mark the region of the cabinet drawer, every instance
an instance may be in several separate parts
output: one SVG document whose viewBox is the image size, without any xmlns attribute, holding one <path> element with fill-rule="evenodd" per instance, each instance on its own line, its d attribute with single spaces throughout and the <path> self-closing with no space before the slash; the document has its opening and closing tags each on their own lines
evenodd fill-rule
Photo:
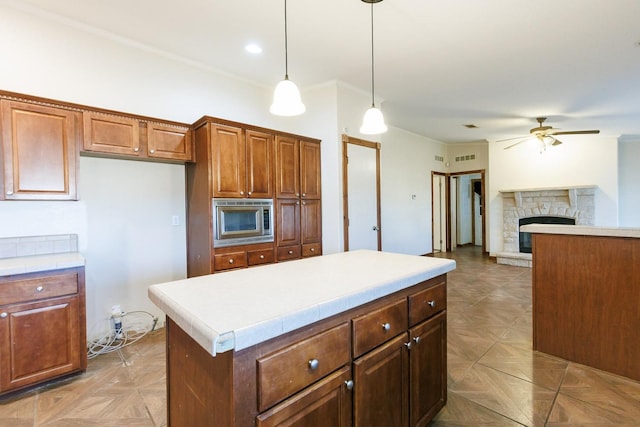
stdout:
<svg viewBox="0 0 640 427">
<path fill-rule="evenodd" d="M 214 271 L 228 270 L 229 269 L 247 267 L 247 259 L 245 250 L 240 252 L 234 252 L 223 254 L 214 255 Z"/>
<path fill-rule="evenodd" d="M 321 243 L 312 243 L 308 244 L 304 244 L 302 247 L 302 257 L 308 257 L 322 255 L 322 247 Z"/>
<path fill-rule="evenodd" d="M 402 332 L 406 331 L 407 327 L 407 300 L 404 298 L 370 313 L 354 318 L 352 322 L 353 330 L 353 346 L 354 358 L 359 356 Z"/>
<path fill-rule="evenodd" d="M 301 248 L 299 244 L 295 246 L 278 247 L 277 251 L 278 261 L 284 261 L 293 259 L 297 259 L 301 257 Z"/>
<path fill-rule="evenodd" d="M 440 283 L 430 288 L 409 296 L 409 317 L 410 325 L 412 326 L 430 317 L 446 308 L 446 290 L 445 283 Z"/>
<path fill-rule="evenodd" d="M 67 273 L 69 274 L 54 275 L 46 277 L 39 277 L 0 283 L 0 305 L 10 304 L 67 295 L 75 294 L 78 292 L 77 277 L 77 273 Z"/>
<path fill-rule="evenodd" d="M 262 411 L 279 402 L 349 362 L 349 323 L 345 323 L 318 334 L 257 360 L 257 366 L 258 410 Z"/>
<path fill-rule="evenodd" d="M 274 251 L 271 249 L 264 250 L 247 251 L 248 265 L 251 266 L 258 265 L 262 264 L 273 263 L 274 259 Z"/>
</svg>

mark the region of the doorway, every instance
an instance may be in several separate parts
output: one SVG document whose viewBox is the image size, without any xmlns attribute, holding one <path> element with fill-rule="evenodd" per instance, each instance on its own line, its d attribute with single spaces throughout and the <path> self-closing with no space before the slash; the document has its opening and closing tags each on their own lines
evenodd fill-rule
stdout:
<svg viewBox="0 0 640 427">
<path fill-rule="evenodd" d="M 381 250 L 380 192 L 380 143 L 367 141 L 343 135 L 343 206 L 344 250 L 366 249 Z"/>
<path fill-rule="evenodd" d="M 481 247 L 483 253 L 486 253 L 485 220 L 485 170 L 475 170 L 452 173 L 432 172 L 432 186 L 433 252 L 446 252 L 454 250 L 458 246 L 472 245 Z"/>
</svg>

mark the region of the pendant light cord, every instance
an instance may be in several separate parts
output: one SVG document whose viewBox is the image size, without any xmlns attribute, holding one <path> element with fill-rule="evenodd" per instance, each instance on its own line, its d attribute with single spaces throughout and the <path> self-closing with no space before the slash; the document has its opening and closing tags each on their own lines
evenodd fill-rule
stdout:
<svg viewBox="0 0 640 427">
<path fill-rule="evenodd" d="M 288 46 L 287 19 L 287 0 L 284 0 L 284 18 L 285 48 L 285 80 L 288 80 Z"/>
<path fill-rule="evenodd" d="M 371 76 L 372 98 L 372 107 L 375 107 L 374 84 L 374 28 L 373 7 L 373 3 L 371 3 Z"/>
</svg>

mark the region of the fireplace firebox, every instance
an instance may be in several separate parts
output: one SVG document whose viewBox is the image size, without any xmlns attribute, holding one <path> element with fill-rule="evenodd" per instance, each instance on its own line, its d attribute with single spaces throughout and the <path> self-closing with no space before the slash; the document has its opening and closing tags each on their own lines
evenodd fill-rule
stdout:
<svg viewBox="0 0 640 427">
<path fill-rule="evenodd" d="M 550 224 L 573 225 L 577 224 L 575 218 L 556 216 L 534 216 L 530 217 L 519 218 L 519 226 L 531 224 Z M 523 253 L 532 253 L 532 248 L 531 233 L 519 231 L 519 250 Z"/>
</svg>

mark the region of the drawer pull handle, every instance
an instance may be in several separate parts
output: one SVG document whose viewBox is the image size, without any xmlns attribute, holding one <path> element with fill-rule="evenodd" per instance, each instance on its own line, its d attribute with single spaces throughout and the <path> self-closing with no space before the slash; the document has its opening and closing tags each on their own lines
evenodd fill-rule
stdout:
<svg viewBox="0 0 640 427">
<path fill-rule="evenodd" d="M 384 331 L 389 331 L 391 329 L 391 325 L 389 323 L 386 323 L 382 324 L 382 327 Z"/>
<path fill-rule="evenodd" d="M 134 152 L 138 152 L 139 150 L 138 146 L 137 148 L 136 146 L 133 150 Z"/>
<path fill-rule="evenodd" d="M 418 336 L 417 336 L 413 338 L 413 340 L 417 345 L 420 341 L 422 339 Z"/>
<path fill-rule="evenodd" d="M 433 308 L 434 306 L 435 308 L 435 300 L 430 300 L 432 301 L 428 301 L 427 303 L 429 306 Z"/>
<path fill-rule="evenodd" d="M 316 359 L 311 359 L 313 360 L 309 360 L 309 362 L 308 362 L 310 370 L 315 371 L 319 366 L 319 361 Z"/>
<path fill-rule="evenodd" d="M 13 191 L 10 190 L 6 192 L 6 195 L 10 196 L 13 195 Z"/>
<path fill-rule="evenodd" d="M 36 287 L 36 292 L 42 292 L 44 289 L 44 287 L 40 285 L 41 286 Z"/>
<path fill-rule="evenodd" d="M 354 384 L 353 380 L 348 380 L 344 382 L 347 389 L 348 390 L 352 390 L 354 386 Z"/>
<path fill-rule="evenodd" d="M 229 264 L 233 264 L 234 262 L 233 258 L 232 260 L 231 258 L 229 261 Z"/>
<path fill-rule="evenodd" d="M 293 250 L 289 250 L 288 253 L 290 255 L 294 254 L 293 253 Z"/>
<path fill-rule="evenodd" d="M 0 315 L 0 318 L 5 318 L 9 315 L 5 312 L 2 312 Z"/>
<path fill-rule="evenodd" d="M 315 248 L 311 248 L 310 251 L 311 252 L 315 252 Z"/>
<path fill-rule="evenodd" d="M 410 342 L 406 342 L 408 343 L 404 343 L 404 344 L 408 350 L 411 350 L 412 346 L 412 343 Z"/>
<path fill-rule="evenodd" d="M 239 193 L 240 195 L 244 195 L 244 191 L 240 191 Z"/>
<path fill-rule="evenodd" d="M 264 255 L 260 255 L 259 257 L 260 259 L 264 259 Z"/>
<path fill-rule="evenodd" d="M 250 197 L 252 194 L 252 192 L 250 191 L 247 193 Z"/>
<path fill-rule="evenodd" d="M 152 148 L 150 151 L 150 154 L 154 154 L 155 152 L 154 148 L 153 150 Z"/>
</svg>

